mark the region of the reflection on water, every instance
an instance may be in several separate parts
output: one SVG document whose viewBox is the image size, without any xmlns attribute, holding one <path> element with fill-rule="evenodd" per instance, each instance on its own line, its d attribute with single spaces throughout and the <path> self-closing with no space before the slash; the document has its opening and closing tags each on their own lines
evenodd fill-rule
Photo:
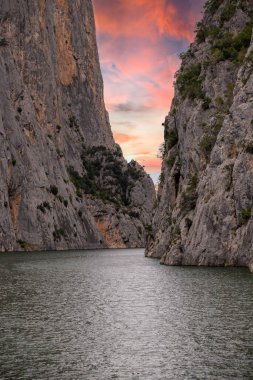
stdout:
<svg viewBox="0 0 253 380">
<path fill-rule="evenodd" d="M 181 268 L 160 266 L 158 261 L 144 258 L 143 250 L 108 250 L 108 251 L 20 254 L 4 254 L 0 256 L 0 379 L 11 379 L 160 379 L 252 379 L 253 359 L 253 299 L 252 295 L 253 277 L 246 269 Z"/>
</svg>

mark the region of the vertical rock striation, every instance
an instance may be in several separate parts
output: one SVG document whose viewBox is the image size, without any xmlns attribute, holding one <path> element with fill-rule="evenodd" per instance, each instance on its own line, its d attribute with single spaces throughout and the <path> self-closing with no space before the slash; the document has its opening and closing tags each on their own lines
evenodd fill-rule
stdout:
<svg viewBox="0 0 253 380">
<path fill-rule="evenodd" d="M 165 134 L 162 173 L 158 196 L 158 205 L 153 222 L 153 230 L 150 234 L 145 255 L 160 258 L 163 264 L 176 265 L 253 266 L 253 85 L 253 41 L 252 37 L 253 15 L 253 2 L 245 0 L 209 0 L 206 5 L 203 21 L 198 24 L 196 39 L 187 52 L 182 55 L 182 65 L 176 76 L 175 95 L 170 112 L 165 121 Z"/>
<path fill-rule="evenodd" d="M 38 0 L 34 1 L 20 0 L 0 0 L 0 206 L 0 251 L 26 249 L 34 250 L 67 249 L 95 247 L 129 247 L 144 246 L 146 237 L 146 229 L 150 224 L 150 217 L 155 199 L 153 184 L 142 168 L 135 163 L 126 164 L 120 149 L 113 140 L 108 115 L 105 109 L 103 95 L 103 84 L 99 63 L 96 41 L 92 4 L 90 0 Z M 120 186 L 121 194 L 117 196 L 118 178 L 122 181 Z M 116 164 L 118 171 L 113 170 Z"/>
</svg>

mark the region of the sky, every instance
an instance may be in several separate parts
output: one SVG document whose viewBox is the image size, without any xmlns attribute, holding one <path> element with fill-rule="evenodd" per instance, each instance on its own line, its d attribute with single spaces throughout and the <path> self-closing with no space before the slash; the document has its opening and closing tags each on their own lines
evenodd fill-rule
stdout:
<svg viewBox="0 0 253 380">
<path fill-rule="evenodd" d="M 174 75 L 180 65 L 179 54 L 187 49 L 189 45 L 193 40 L 196 23 L 201 17 L 204 0 L 93 0 L 95 12 L 98 46 L 104 85 L 106 107 L 109 113 L 114 138 L 120 145 L 127 160 L 134 159 L 146 167 L 155 166 L 159 167 L 161 163 L 157 156 L 159 147 L 163 140 L 163 128 L 162 124 L 169 111 L 174 91 L 173 87 Z"/>
</svg>

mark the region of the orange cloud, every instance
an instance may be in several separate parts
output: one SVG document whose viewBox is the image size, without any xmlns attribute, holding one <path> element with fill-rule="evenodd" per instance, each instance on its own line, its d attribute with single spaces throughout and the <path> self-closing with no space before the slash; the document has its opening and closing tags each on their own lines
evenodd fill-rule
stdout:
<svg viewBox="0 0 253 380">
<path fill-rule="evenodd" d="M 137 138 L 139 137 L 131 135 L 122 133 L 113 132 L 114 137 L 116 142 L 120 144 L 123 143 L 127 143 L 131 141 L 135 141 L 139 139 Z"/>
<path fill-rule="evenodd" d="M 176 4 L 172 1 L 160 0 L 117 0 L 117 2 L 104 1 L 102 5 L 102 0 L 95 0 L 96 14 L 97 23 L 99 27 L 100 31 L 116 36 L 134 37 L 136 36 L 153 40 L 159 35 L 167 35 L 179 39 L 184 38 L 191 42 L 193 35 L 193 26 L 196 20 L 196 15 L 189 11 L 182 14 L 181 9 L 178 9 Z"/>
<path fill-rule="evenodd" d="M 135 156 L 135 160 L 139 162 L 142 166 L 149 167 L 155 167 L 160 168 L 161 166 L 161 160 L 158 158 L 153 156 L 149 156 L 139 157 L 140 156 L 136 157 Z"/>
<path fill-rule="evenodd" d="M 180 64 L 178 54 L 187 48 L 194 35 L 195 24 L 199 17 L 204 0 L 93 0 L 98 34 L 99 53 L 105 86 L 105 102 L 110 114 L 111 123 L 114 134 L 115 140 L 122 145 L 125 156 L 129 159 L 133 158 L 143 165 L 160 167 L 162 161 L 155 156 L 163 139 L 163 130 L 161 126 L 165 116 L 168 112 L 174 93 L 173 83 L 175 74 Z"/>
</svg>

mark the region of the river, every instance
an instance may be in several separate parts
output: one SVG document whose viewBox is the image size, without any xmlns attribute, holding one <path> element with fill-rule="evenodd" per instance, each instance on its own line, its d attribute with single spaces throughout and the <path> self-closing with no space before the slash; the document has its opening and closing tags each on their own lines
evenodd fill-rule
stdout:
<svg viewBox="0 0 253 380">
<path fill-rule="evenodd" d="M 218 268 L 170 267 L 161 266 L 157 260 L 144 258 L 144 250 L 104 250 L 92 251 L 38 253 L 13 253 L 0 255 L 0 379 L 8 380 L 29 379 L 72 380 L 143 379 L 253 379 L 253 275 L 246 269 Z"/>
</svg>

